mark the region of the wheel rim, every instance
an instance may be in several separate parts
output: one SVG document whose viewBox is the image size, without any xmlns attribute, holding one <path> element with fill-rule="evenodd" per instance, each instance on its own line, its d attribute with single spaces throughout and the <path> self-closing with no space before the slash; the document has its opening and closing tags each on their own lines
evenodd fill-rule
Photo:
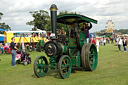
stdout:
<svg viewBox="0 0 128 85">
<path fill-rule="evenodd" d="M 91 67 L 92 70 L 95 70 L 97 66 L 97 52 L 96 47 L 92 44 L 89 51 L 89 63 Z"/>
<path fill-rule="evenodd" d="M 48 70 L 48 64 L 47 60 L 44 56 L 40 56 L 42 57 L 39 57 L 35 63 L 34 67 L 36 76 L 39 77 L 44 77 L 46 74 Z"/>
<path fill-rule="evenodd" d="M 69 57 L 65 56 L 62 61 L 61 65 L 61 69 L 59 70 L 61 70 L 61 74 L 63 78 L 65 78 L 69 77 L 69 76 L 71 72 L 71 61 Z"/>
</svg>

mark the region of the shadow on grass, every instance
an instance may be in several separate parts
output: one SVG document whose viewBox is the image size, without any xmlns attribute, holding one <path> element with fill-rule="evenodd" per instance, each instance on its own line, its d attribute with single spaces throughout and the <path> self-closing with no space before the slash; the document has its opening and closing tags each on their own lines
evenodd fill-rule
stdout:
<svg viewBox="0 0 128 85">
<path fill-rule="evenodd" d="M 117 50 L 110 50 L 114 52 L 120 52 Z"/>
<path fill-rule="evenodd" d="M 62 79 L 59 74 L 59 73 L 58 69 L 52 70 L 49 69 L 46 75 L 44 76 L 53 76 L 53 77 L 58 79 Z M 73 66 L 71 73 L 72 74 L 73 73 L 77 73 L 79 71 L 86 71 L 82 68 L 74 68 Z M 37 75 L 34 74 L 30 77 L 37 78 L 39 78 L 35 76 Z"/>
<path fill-rule="evenodd" d="M 52 76 L 58 79 L 62 79 L 61 78 L 59 75 L 59 73 L 57 69 L 53 70 L 49 70 L 45 76 Z M 37 78 L 39 78 L 34 74 L 30 77 Z"/>
<path fill-rule="evenodd" d="M 54 69 L 56 70 L 49 70 L 47 76 L 53 76 L 58 79 L 61 79 L 61 77 L 60 77 L 58 69 Z"/>
<path fill-rule="evenodd" d="M 109 52 L 119 52 L 119 50 L 117 49 L 113 50 L 109 50 Z"/>
<path fill-rule="evenodd" d="M 77 68 L 78 67 L 73 67 L 71 73 L 78 73 L 75 71 L 83 71 L 85 70 L 81 67 Z"/>
<path fill-rule="evenodd" d="M 37 75 L 34 74 L 30 77 L 37 78 L 39 78 L 35 76 Z"/>
</svg>

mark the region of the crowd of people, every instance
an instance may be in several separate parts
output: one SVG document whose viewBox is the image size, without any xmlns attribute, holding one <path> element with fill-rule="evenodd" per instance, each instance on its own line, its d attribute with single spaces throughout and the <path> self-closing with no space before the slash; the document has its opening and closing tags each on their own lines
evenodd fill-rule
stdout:
<svg viewBox="0 0 128 85">
<path fill-rule="evenodd" d="M 123 47 L 124 52 L 127 52 L 127 48 L 128 38 L 124 37 L 118 37 L 117 39 L 116 37 L 115 43 L 116 47 L 117 45 L 118 47 L 119 52 L 121 52 L 121 48 L 123 45 Z M 108 38 L 102 37 L 104 38 L 100 38 L 100 40 L 93 38 L 91 42 L 95 44 L 96 44 L 96 45 L 98 48 L 100 44 L 100 46 L 105 46 L 107 44 L 105 43 L 110 44 L 110 40 Z M 111 40 L 111 44 L 114 44 L 114 41 Z M 98 49 L 97 50 L 98 52 Z"/>
</svg>

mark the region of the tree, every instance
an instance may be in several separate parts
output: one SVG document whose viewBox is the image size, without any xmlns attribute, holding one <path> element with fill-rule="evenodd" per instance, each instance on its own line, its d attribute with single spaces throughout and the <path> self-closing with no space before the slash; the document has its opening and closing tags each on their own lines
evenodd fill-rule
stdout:
<svg viewBox="0 0 128 85">
<path fill-rule="evenodd" d="M 28 22 L 25 24 L 30 25 L 31 25 L 35 27 L 31 29 L 33 30 L 40 29 L 42 30 L 51 31 L 51 24 L 50 26 L 51 22 L 50 17 L 47 11 L 41 10 L 37 11 L 28 12 L 31 13 L 32 17 L 34 18 L 33 21 Z M 61 11 L 60 10 L 59 15 L 66 14 L 78 14 L 75 12 L 69 12 L 65 10 L 66 11 Z M 59 23 L 57 23 L 57 29 L 60 30 L 63 26 L 64 28 L 64 25 Z M 65 31 L 67 31 L 67 34 L 68 32 L 71 27 L 70 25 L 66 25 L 66 27 Z"/>
<path fill-rule="evenodd" d="M 0 12 L 0 19 L 1 21 L 1 16 L 4 14 Z"/>
<path fill-rule="evenodd" d="M 28 22 L 25 24 L 29 25 L 33 25 L 35 27 L 32 29 L 38 29 L 45 30 L 49 25 L 50 16 L 49 15 L 47 11 L 43 10 L 38 10 L 40 11 L 32 11 L 30 12 L 33 18 L 34 18 L 33 21 Z"/>
<path fill-rule="evenodd" d="M 8 26 L 10 25 L 8 25 L 3 22 L 4 23 L 0 23 L 0 28 L 7 30 L 11 30 L 12 29 Z"/>
<path fill-rule="evenodd" d="M 5 24 L 5 22 L 1 23 L 0 24 L 0 28 L 7 30 L 11 30 L 12 29 L 8 26 L 10 25 Z M 3 14 L 3 13 L 0 12 L 0 20 L 3 18 L 1 18 Z"/>
<path fill-rule="evenodd" d="M 46 31 L 51 31 L 51 20 L 48 20 L 48 22 L 46 26 L 44 27 L 46 27 Z"/>
<path fill-rule="evenodd" d="M 60 11 L 58 15 L 69 14 L 79 14 L 80 16 L 80 13 L 73 12 L 69 12 L 66 10 L 64 11 Z"/>
</svg>

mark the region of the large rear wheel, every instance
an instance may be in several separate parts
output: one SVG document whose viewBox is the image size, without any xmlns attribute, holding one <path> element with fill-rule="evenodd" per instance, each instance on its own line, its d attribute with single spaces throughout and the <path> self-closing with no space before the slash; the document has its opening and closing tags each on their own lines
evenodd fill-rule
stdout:
<svg viewBox="0 0 128 85">
<path fill-rule="evenodd" d="M 39 56 L 35 59 L 34 64 L 34 72 L 35 74 L 38 78 L 43 77 L 45 76 L 48 70 L 48 62 L 46 58 L 47 57 L 41 56 Z"/>
<path fill-rule="evenodd" d="M 83 68 L 88 71 L 92 71 L 96 69 L 98 60 L 97 50 L 95 45 L 92 43 L 87 43 L 83 45 L 81 53 L 81 59 Z"/>
<path fill-rule="evenodd" d="M 64 79 L 68 77 L 69 77 L 69 76 L 71 72 L 71 60 L 69 56 L 67 55 L 63 55 L 60 59 L 58 65 L 58 67 L 59 73 L 62 79 Z"/>
</svg>

